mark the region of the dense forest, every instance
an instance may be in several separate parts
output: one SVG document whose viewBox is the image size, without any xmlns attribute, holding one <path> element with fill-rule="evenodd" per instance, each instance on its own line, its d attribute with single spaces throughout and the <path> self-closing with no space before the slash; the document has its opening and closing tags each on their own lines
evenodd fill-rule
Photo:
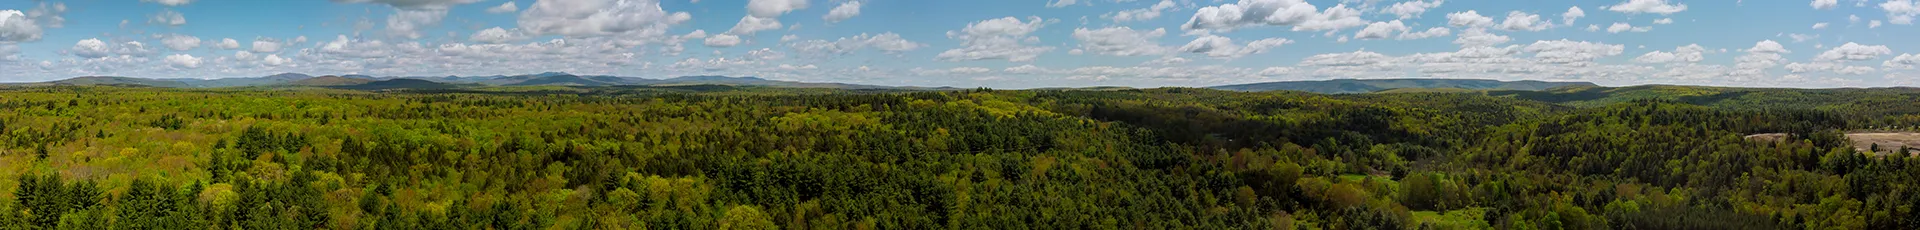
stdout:
<svg viewBox="0 0 1920 230">
<path fill-rule="evenodd" d="M 1186 88 L 1094 90 L 968 90 L 922 91 L 803 89 L 697 85 L 662 87 L 552 87 L 371 91 L 312 88 L 169 89 L 130 87 L 62 86 L 0 88 L 0 229 L 1488 229 L 1920 229 L 1920 159 L 1907 154 L 1873 155 L 1854 149 L 1844 133 L 1863 130 L 1912 131 L 1920 122 L 1920 89 L 1815 90 L 1743 89 L 1666 86 L 1440 93 L 1318 94 L 1294 92 L 1239 92 Z M 1744 135 L 1786 132 L 1786 140 L 1754 141 Z"/>
</svg>

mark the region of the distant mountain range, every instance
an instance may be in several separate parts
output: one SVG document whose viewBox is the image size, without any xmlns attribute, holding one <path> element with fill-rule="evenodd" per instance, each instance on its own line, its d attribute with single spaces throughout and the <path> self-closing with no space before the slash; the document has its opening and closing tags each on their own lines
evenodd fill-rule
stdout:
<svg viewBox="0 0 1920 230">
<path fill-rule="evenodd" d="M 1207 87 L 1213 89 L 1252 92 L 1277 91 L 1284 90 L 1331 94 L 1371 93 L 1397 89 L 1442 89 L 1436 91 L 1451 91 L 1449 89 L 1478 90 L 1521 90 L 1536 91 L 1569 86 L 1598 86 L 1588 82 L 1553 82 L 1526 80 L 1522 81 L 1507 81 L 1464 79 L 1338 79 L 1319 81 L 1294 81 L 1261 83 Z"/>
<path fill-rule="evenodd" d="M 296 73 L 287 73 L 258 77 L 210 79 L 157 79 L 109 76 L 90 76 L 47 82 L 4 84 L 10 85 L 95 85 L 138 86 L 184 88 L 255 87 L 325 87 L 370 90 L 397 89 L 444 89 L 471 86 L 674 86 L 697 85 L 761 86 L 772 87 L 855 89 L 916 89 L 920 88 L 831 83 L 815 83 L 771 80 L 753 77 L 701 76 L 688 76 L 665 79 L 655 79 L 598 75 L 586 76 L 557 72 L 508 76 L 450 76 L 428 77 L 419 76 L 399 77 L 377 77 L 364 75 L 318 76 Z"/>
</svg>

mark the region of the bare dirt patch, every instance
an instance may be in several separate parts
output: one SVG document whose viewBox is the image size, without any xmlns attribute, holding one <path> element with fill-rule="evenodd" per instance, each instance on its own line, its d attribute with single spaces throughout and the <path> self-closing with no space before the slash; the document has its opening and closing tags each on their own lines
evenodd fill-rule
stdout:
<svg viewBox="0 0 1920 230">
<path fill-rule="evenodd" d="M 1862 152 L 1874 151 L 1878 155 L 1884 156 L 1897 153 L 1904 148 L 1913 149 L 1914 156 L 1920 156 L 1920 133 L 1849 133 L 1845 135 L 1852 141 L 1856 150 Z M 1744 138 L 1757 141 L 1779 141 L 1787 139 L 1788 135 L 1780 133 L 1768 133 L 1764 134 L 1759 134 L 1749 135 Z"/>
</svg>

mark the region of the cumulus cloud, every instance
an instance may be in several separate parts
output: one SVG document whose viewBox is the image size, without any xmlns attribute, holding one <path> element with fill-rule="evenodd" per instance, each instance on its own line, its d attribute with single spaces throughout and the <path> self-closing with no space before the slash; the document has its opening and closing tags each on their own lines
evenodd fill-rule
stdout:
<svg viewBox="0 0 1920 230">
<path fill-rule="evenodd" d="M 1837 5 L 1837 0 L 1813 0 L 1810 4 L 1811 7 L 1815 9 L 1831 9 Z"/>
<path fill-rule="evenodd" d="M 1696 44 L 1675 48 L 1674 52 L 1656 51 L 1652 51 L 1632 60 L 1641 63 L 1686 63 L 1701 62 L 1704 58 L 1705 48 Z"/>
<path fill-rule="evenodd" d="M 1434 27 L 1427 30 L 1415 32 L 1413 31 L 1406 31 L 1399 35 L 1397 39 L 1402 40 L 1413 40 L 1430 38 L 1451 35 L 1451 29 L 1443 27 Z"/>
<path fill-rule="evenodd" d="M 1752 47 L 1744 50 L 1747 54 L 1736 58 L 1736 69 L 1728 75 L 1749 78 L 1766 75 L 1764 71 L 1779 65 L 1784 59 L 1783 54 L 1792 53 L 1785 49 L 1783 45 L 1771 40 L 1764 40 L 1757 43 Z"/>
<path fill-rule="evenodd" d="M 1541 19 L 1540 15 L 1526 13 L 1519 11 L 1511 11 L 1508 16 L 1497 28 L 1502 30 L 1529 31 L 1538 31 L 1547 29 L 1553 27 L 1552 23 Z"/>
<path fill-rule="evenodd" d="M 220 49 L 224 49 L 228 50 L 239 49 L 240 45 L 237 40 L 230 38 L 224 38 L 219 42 L 214 45 Z"/>
<path fill-rule="evenodd" d="M 154 24 L 173 26 L 178 26 L 185 25 L 187 22 L 182 14 L 171 10 L 164 10 L 154 15 L 150 16 L 148 22 Z"/>
<path fill-rule="evenodd" d="M 1577 19 L 1581 18 L 1586 16 L 1583 10 L 1577 6 L 1574 6 L 1569 8 L 1566 12 L 1562 14 L 1563 22 L 1566 25 L 1573 25 Z"/>
<path fill-rule="evenodd" d="M 1883 66 L 1893 69 L 1914 69 L 1915 65 L 1920 65 L 1920 55 L 1912 54 L 1902 54 L 1883 62 Z"/>
<path fill-rule="evenodd" d="M 517 21 L 521 29 L 534 35 L 555 35 L 573 37 L 599 37 L 619 35 L 625 39 L 648 40 L 668 37 L 666 32 L 670 27 L 691 21 L 692 15 L 684 12 L 668 12 L 662 9 L 657 0 L 540 0 L 532 4 L 522 11 Z"/>
<path fill-rule="evenodd" d="M 808 8 L 808 0 L 750 0 L 747 6 L 747 9 L 750 15 L 763 18 L 774 18 L 789 12 L 796 10 Z"/>
<path fill-rule="evenodd" d="M 1444 0 L 1424 1 L 1415 0 L 1413 1 L 1402 2 L 1391 5 L 1381 11 L 1399 16 L 1399 19 L 1406 19 L 1418 17 L 1429 9 L 1438 7 L 1444 3 Z"/>
<path fill-rule="evenodd" d="M 185 69 L 191 69 L 200 67 L 203 59 L 186 54 L 173 54 L 164 58 L 164 60 L 170 67 Z"/>
<path fill-rule="evenodd" d="M 1242 57 L 1248 55 L 1263 53 L 1270 49 L 1292 43 L 1294 41 L 1283 38 L 1270 38 L 1257 40 L 1250 42 L 1245 45 L 1236 44 L 1230 38 L 1213 35 L 1204 35 L 1185 45 L 1179 48 L 1178 51 L 1188 53 L 1200 53 L 1215 58 L 1230 59 Z"/>
<path fill-rule="evenodd" d="M 519 11 L 519 7 L 517 6 L 515 2 L 508 1 L 500 5 L 493 7 L 488 8 L 485 12 L 498 14 L 505 13 L 511 13 Z"/>
<path fill-rule="evenodd" d="M 1878 5 L 1888 16 L 1888 22 L 1895 24 L 1906 25 L 1911 24 L 1916 16 L 1920 16 L 1920 1 L 1908 0 L 1891 0 Z"/>
<path fill-rule="evenodd" d="M 1815 29 L 1824 29 L 1828 27 L 1829 23 L 1816 23 L 1810 28 Z"/>
<path fill-rule="evenodd" d="M 1590 62 L 1599 58 L 1620 55 L 1624 50 L 1624 45 L 1620 45 L 1582 41 L 1573 41 L 1564 40 L 1538 41 L 1525 47 L 1522 51 L 1535 53 L 1535 58 L 1542 62 L 1549 63 L 1561 63 Z"/>
<path fill-rule="evenodd" d="M 1633 32 L 1646 32 L 1651 30 L 1651 27 L 1636 27 L 1626 23 L 1613 23 L 1612 25 L 1606 28 L 1606 31 L 1610 33 L 1616 33 L 1632 31 Z"/>
<path fill-rule="evenodd" d="M 1684 4 L 1674 4 L 1670 3 L 1666 0 L 1629 0 L 1606 8 L 1612 11 L 1630 14 L 1650 13 L 1661 14 L 1670 14 L 1684 11 L 1688 9 L 1688 6 Z"/>
<path fill-rule="evenodd" d="M 97 39 L 85 39 L 77 42 L 74 46 L 69 49 L 69 53 L 81 58 L 100 58 L 112 55 L 112 52 L 105 42 Z"/>
<path fill-rule="evenodd" d="M 1078 28 L 1072 34 L 1073 38 L 1079 41 L 1082 49 L 1097 54 L 1115 56 L 1130 56 L 1159 55 L 1165 53 L 1170 49 L 1160 46 L 1157 40 L 1166 34 L 1165 28 L 1148 31 L 1139 31 L 1126 27 L 1107 27 L 1109 28 L 1094 29 Z"/>
<path fill-rule="evenodd" d="M 0 42 L 28 42 L 40 40 L 44 32 L 42 28 L 30 17 L 20 11 L 14 10 L 0 10 Z"/>
<path fill-rule="evenodd" d="M 1663 19 L 1658 19 L 1652 22 L 1655 24 L 1669 24 L 1673 23 L 1673 20 L 1670 18 L 1661 18 Z"/>
<path fill-rule="evenodd" d="M 1111 13 L 1101 16 L 1107 18 L 1117 23 L 1122 23 L 1134 21 L 1142 21 L 1155 19 L 1160 17 L 1164 11 L 1171 9 L 1176 6 L 1174 2 L 1170 0 L 1163 0 L 1147 8 L 1126 10 Z"/>
<path fill-rule="evenodd" d="M 837 6 L 831 9 L 827 15 L 823 16 L 823 20 L 829 23 L 837 23 L 854 17 L 860 14 L 862 3 L 861 1 L 848 1 Z"/>
<path fill-rule="evenodd" d="M 778 29 L 782 28 L 783 26 L 778 20 L 771 18 L 764 18 L 752 16 L 744 16 L 733 28 L 726 33 L 730 34 L 745 35 L 752 35 L 760 31 Z"/>
<path fill-rule="evenodd" d="M 155 3 L 167 6 L 179 6 L 189 4 L 194 0 L 141 0 L 142 2 L 146 2 Z"/>
<path fill-rule="evenodd" d="M 1369 40 L 1386 38 L 1395 33 L 1411 30 L 1399 20 L 1395 20 L 1388 22 L 1374 22 L 1362 29 L 1352 36 L 1353 39 Z"/>
<path fill-rule="evenodd" d="M 171 34 L 169 35 L 165 35 L 162 39 L 162 44 L 170 49 L 177 51 L 184 51 L 196 48 L 201 45 L 201 40 L 198 38 L 193 36 L 178 34 Z"/>
<path fill-rule="evenodd" d="M 962 61 L 999 59 L 1017 62 L 1027 62 L 1035 60 L 1040 54 L 1053 50 L 1055 47 L 1029 45 L 1040 41 L 1038 37 L 1029 36 L 1029 34 L 1045 26 L 1046 21 L 1036 16 L 1025 21 L 1012 17 L 1008 17 L 984 20 L 970 24 L 961 30 L 947 32 L 947 37 L 961 41 L 960 47 L 942 52 L 935 57 L 939 60 L 950 61 Z"/>
<path fill-rule="evenodd" d="M 718 35 L 714 35 L 709 37 L 704 40 L 703 44 L 709 47 L 723 48 L 736 46 L 742 42 L 740 37 L 729 34 L 720 34 Z"/>
<path fill-rule="evenodd" d="M 1473 28 L 1462 31 L 1453 43 L 1466 47 L 1491 46 L 1501 44 L 1512 41 L 1510 37 L 1502 35 L 1493 34 L 1482 28 Z"/>
<path fill-rule="evenodd" d="M 346 3 L 359 3 L 382 4 L 391 6 L 398 9 L 407 10 L 445 10 L 453 6 L 478 2 L 481 0 L 331 0 L 335 2 Z"/>
<path fill-rule="evenodd" d="M 1383 54 L 1361 50 L 1349 53 L 1331 53 L 1314 55 L 1303 59 L 1300 65 L 1305 66 L 1368 66 L 1388 63 L 1391 58 Z"/>
<path fill-rule="evenodd" d="M 1892 52 L 1887 46 L 1881 45 L 1868 46 L 1850 42 L 1839 46 L 1835 47 L 1814 57 L 1816 61 L 1859 61 L 1875 59 L 1880 56 L 1892 54 Z"/>
<path fill-rule="evenodd" d="M 1291 26 L 1293 31 L 1314 31 L 1335 30 L 1366 25 L 1369 21 L 1360 18 L 1361 12 L 1341 4 L 1321 10 L 1303 0 L 1244 0 L 1236 3 L 1200 8 L 1189 21 L 1182 25 L 1182 30 L 1211 30 L 1230 31 L 1240 27 L 1265 25 L 1270 26 Z"/>
<path fill-rule="evenodd" d="M 927 45 L 906 40 L 897 34 L 889 32 L 875 35 L 863 34 L 851 37 L 841 38 L 835 41 L 813 40 L 800 41 L 789 44 L 789 47 L 801 52 L 821 54 L 845 54 L 869 48 L 889 53 L 905 52 L 915 50 Z"/>
<path fill-rule="evenodd" d="M 259 38 L 254 41 L 251 46 L 251 51 L 257 53 L 271 53 L 280 52 L 282 44 L 278 40 L 269 38 Z"/>
<path fill-rule="evenodd" d="M 1480 15 L 1475 10 L 1470 10 L 1468 11 L 1451 13 L 1447 15 L 1449 25 L 1457 27 L 1485 27 L 1494 25 L 1492 18 Z"/>
<path fill-rule="evenodd" d="M 510 30 L 499 27 L 494 27 L 479 31 L 471 35 L 469 40 L 476 42 L 491 44 L 495 44 L 515 42 L 529 38 L 517 29 Z"/>
</svg>

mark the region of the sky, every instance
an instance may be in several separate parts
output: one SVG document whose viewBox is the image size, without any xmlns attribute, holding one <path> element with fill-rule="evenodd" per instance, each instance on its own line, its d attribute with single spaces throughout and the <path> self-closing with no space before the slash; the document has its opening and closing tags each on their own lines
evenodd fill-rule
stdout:
<svg viewBox="0 0 1920 230">
<path fill-rule="evenodd" d="M 1802 88 L 1920 86 L 1919 0 L 1610 0 L 1576 1 L 1505 0 L 634 0 L 0 0 L 0 82 L 38 82 L 82 76 L 120 76 L 150 78 L 210 78 L 255 77 L 281 73 L 394 76 L 491 76 L 551 72 L 657 78 L 698 75 L 751 76 L 780 80 L 888 85 L 1017 88 L 1107 86 L 1202 86 L 1296 80 L 1410 78 L 1583 81 L 1612 86 L 1659 84 Z"/>
</svg>

